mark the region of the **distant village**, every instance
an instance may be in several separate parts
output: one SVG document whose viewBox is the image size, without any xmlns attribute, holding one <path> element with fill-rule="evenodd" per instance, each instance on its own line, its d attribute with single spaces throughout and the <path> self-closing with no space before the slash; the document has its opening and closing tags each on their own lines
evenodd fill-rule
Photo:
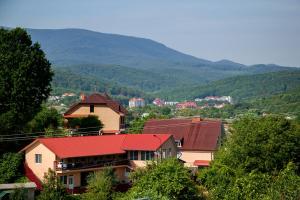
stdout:
<svg viewBox="0 0 300 200">
<path fill-rule="evenodd" d="M 220 96 L 222 97 L 216 96 L 208 96 L 204 98 L 197 98 L 193 101 L 186 101 L 182 102 L 172 101 L 166 101 L 162 99 L 158 98 L 155 98 L 152 103 L 154 105 L 159 107 L 168 106 L 175 106 L 177 110 L 178 109 L 184 109 L 188 108 L 193 109 L 201 109 L 213 107 L 216 108 L 222 108 L 227 104 L 232 104 L 233 100 L 231 96 Z M 129 108 L 131 108 L 144 107 L 146 104 L 144 99 L 142 98 L 131 98 L 129 101 Z"/>
</svg>

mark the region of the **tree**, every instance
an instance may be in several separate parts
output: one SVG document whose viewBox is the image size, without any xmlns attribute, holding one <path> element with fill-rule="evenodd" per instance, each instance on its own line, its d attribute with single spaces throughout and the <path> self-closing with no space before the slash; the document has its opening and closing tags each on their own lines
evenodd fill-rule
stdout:
<svg viewBox="0 0 300 200">
<path fill-rule="evenodd" d="M 47 129 L 50 128 L 55 130 L 56 129 L 60 126 L 62 125 L 63 118 L 62 117 L 58 112 L 56 109 L 52 108 L 43 107 L 41 111 L 29 122 L 27 126 L 28 132 L 43 132 Z"/>
<path fill-rule="evenodd" d="M 71 128 L 79 128 L 81 129 L 80 132 L 93 132 L 98 131 L 103 128 L 103 123 L 99 120 L 97 116 L 93 115 L 88 115 L 90 116 L 79 118 L 75 118 L 69 119 L 68 123 Z"/>
<path fill-rule="evenodd" d="M 18 178 L 21 176 L 20 171 L 20 169 L 22 165 L 22 155 L 17 153 L 6 153 L 4 154 L 3 154 L 1 159 L 0 160 L 0 184 L 4 183 L 8 183 L 13 182 Z"/>
<path fill-rule="evenodd" d="M 278 189 L 280 198 L 287 199 L 291 196 L 296 196 L 293 192 L 293 185 L 299 181 L 299 161 L 300 139 L 300 126 L 294 122 L 278 116 L 256 117 L 250 115 L 237 121 L 233 124 L 231 132 L 224 144 L 216 155 L 215 159 L 212 163 L 211 168 L 200 171 L 198 180 L 202 184 L 206 186 L 209 192 L 209 196 L 213 199 L 274 199 L 270 197 L 275 195 L 274 191 Z M 285 179 L 281 178 L 285 174 L 287 174 Z M 300 195 L 299 190 L 298 191 L 296 195 Z M 286 180 L 286 182 L 281 181 Z"/>
<path fill-rule="evenodd" d="M 88 200 L 108 200 L 112 199 L 113 186 L 114 187 L 116 182 L 113 170 L 110 168 L 106 168 L 106 169 L 96 172 L 89 177 L 88 181 L 87 192 L 83 195 L 83 199 Z"/>
<path fill-rule="evenodd" d="M 133 187 L 129 190 L 128 194 L 123 199 L 150 197 L 149 196 L 153 199 L 201 199 L 197 191 L 195 182 L 191 179 L 191 175 L 187 168 L 184 167 L 177 159 L 166 159 L 161 162 L 148 164 L 146 168 L 139 170 L 131 175 L 131 179 L 133 183 Z"/>
<path fill-rule="evenodd" d="M 45 174 L 43 184 L 43 188 L 40 194 L 37 199 L 40 200 L 47 200 L 51 199 L 60 200 L 65 200 L 69 199 L 66 189 L 62 184 L 58 178 L 53 170 L 49 169 L 47 174 Z"/>
<path fill-rule="evenodd" d="M 41 103 L 46 100 L 50 93 L 51 89 L 50 83 L 52 79 L 53 74 L 50 68 L 50 63 L 46 58 L 38 43 L 33 44 L 29 36 L 24 29 L 18 28 L 10 30 L 1 28 L 0 31 L 0 134 L 16 133 L 20 133 L 26 123 L 31 120 L 40 109 Z"/>
</svg>

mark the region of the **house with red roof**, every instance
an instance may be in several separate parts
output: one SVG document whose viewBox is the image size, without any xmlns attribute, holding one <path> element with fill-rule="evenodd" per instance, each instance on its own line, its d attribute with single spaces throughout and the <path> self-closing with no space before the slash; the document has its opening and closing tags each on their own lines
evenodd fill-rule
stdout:
<svg viewBox="0 0 300 200">
<path fill-rule="evenodd" d="M 169 134 L 120 134 L 116 135 L 82 136 L 73 137 L 39 138 L 21 150 L 25 155 L 25 168 L 26 174 L 30 180 L 36 182 L 39 186 L 49 168 L 55 172 L 68 189 L 81 188 L 87 185 L 87 178 L 89 174 L 107 167 L 112 167 L 119 181 L 124 182 L 128 181 L 128 173 L 136 168 L 146 166 L 147 161 L 154 160 L 158 160 L 170 157 L 176 157 L 177 153 L 177 148 L 173 136 Z"/>
<path fill-rule="evenodd" d="M 86 96 L 83 94 L 80 95 L 81 101 L 73 105 L 64 113 L 64 117 L 66 121 L 72 118 L 77 118 L 86 117 L 90 115 L 94 115 L 98 117 L 98 119 L 102 122 L 104 126 L 103 125 L 102 133 L 107 134 L 116 134 L 125 129 L 125 116 L 127 111 L 121 104 L 116 101 L 112 99 L 106 94 L 93 93 L 92 95 Z"/>
<path fill-rule="evenodd" d="M 217 150 L 220 144 L 221 139 L 223 132 L 223 126 L 221 121 L 213 120 L 206 120 L 199 118 L 185 119 L 174 119 L 152 120 L 147 121 L 144 126 L 143 134 L 150 134 L 157 133 L 172 134 L 179 150 L 179 158 L 185 162 L 185 166 L 192 167 L 198 167 L 209 166 L 209 162 L 213 160 L 215 151 Z"/>
<path fill-rule="evenodd" d="M 185 102 L 177 103 L 176 106 L 177 109 L 181 109 L 192 108 L 197 108 L 197 104 L 195 102 L 191 101 L 187 101 Z"/>
</svg>

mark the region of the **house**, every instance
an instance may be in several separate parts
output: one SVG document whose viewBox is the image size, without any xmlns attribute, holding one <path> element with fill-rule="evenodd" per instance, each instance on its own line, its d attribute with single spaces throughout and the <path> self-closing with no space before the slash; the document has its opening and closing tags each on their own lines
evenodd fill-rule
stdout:
<svg viewBox="0 0 300 200">
<path fill-rule="evenodd" d="M 157 106 L 161 107 L 165 105 L 165 101 L 159 98 L 157 98 L 153 100 L 153 104 Z"/>
<path fill-rule="evenodd" d="M 184 102 L 176 104 L 176 108 L 178 109 L 193 108 L 197 108 L 197 104 L 195 102 L 191 101 L 188 101 Z"/>
<path fill-rule="evenodd" d="M 103 95 L 98 93 L 94 93 L 89 96 L 86 96 L 82 93 L 80 97 L 81 101 L 76 103 L 69 108 L 64 114 L 64 118 L 67 120 L 71 118 L 87 117 L 89 115 L 93 115 L 97 116 L 99 120 L 103 123 L 102 133 L 107 134 L 115 134 L 125 129 L 125 116 L 127 112 L 125 108 L 120 104 L 116 101 L 113 100 L 106 94 Z"/>
<path fill-rule="evenodd" d="M 129 101 L 129 108 L 140 107 L 144 107 L 145 105 L 145 100 L 142 98 L 131 98 Z"/>
<path fill-rule="evenodd" d="M 117 135 L 85 136 L 52 138 L 41 138 L 37 139 L 20 151 L 25 153 L 25 165 L 27 169 L 31 174 L 28 178 L 32 181 L 36 181 L 38 186 L 49 168 L 55 171 L 62 182 L 66 187 L 70 189 L 83 187 L 87 185 L 87 178 L 90 173 L 100 170 L 106 167 L 112 167 L 116 176 L 119 181 L 124 182 L 128 181 L 128 173 L 136 168 L 146 166 L 146 162 L 150 160 L 164 159 L 170 157 L 176 157 L 177 153 L 177 148 L 173 136 L 169 134 L 121 134 Z"/>
<path fill-rule="evenodd" d="M 199 167 L 208 166 L 210 161 L 214 159 L 214 154 L 220 144 L 221 138 L 223 134 L 223 126 L 221 121 L 213 120 L 205 120 L 198 117 L 197 118 L 187 119 L 174 119 L 154 120 L 150 120 L 146 122 L 143 130 L 143 134 L 163 133 L 172 134 L 174 138 L 180 153 L 179 152 L 180 157 L 179 158 L 185 162 L 185 166 L 190 167 Z"/>
</svg>

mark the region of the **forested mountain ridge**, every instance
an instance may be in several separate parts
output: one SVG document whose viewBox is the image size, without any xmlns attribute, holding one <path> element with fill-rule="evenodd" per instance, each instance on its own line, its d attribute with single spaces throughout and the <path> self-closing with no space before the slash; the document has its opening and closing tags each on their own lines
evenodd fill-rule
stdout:
<svg viewBox="0 0 300 200">
<path fill-rule="evenodd" d="M 131 88 L 120 85 L 111 81 L 107 81 L 102 79 L 98 79 L 90 76 L 79 75 L 74 73 L 67 69 L 61 69 L 57 68 L 59 69 L 54 69 L 54 75 L 52 83 L 52 87 L 53 89 L 52 94 L 54 95 L 58 94 L 58 95 L 68 91 L 77 92 L 77 93 L 84 92 L 88 92 L 86 93 L 93 92 L 108 93 L 118 100 L 124 104 L 128 104 L 128 99 L 132 97 L 137 97 L 141 96 L 149 100 L 149 95 L 135 88 Z"/>
<path fill-rule="evenodd" d="M 291 68 L 274 65 L 260 65 L 248 66 L 227 60 L 222 60 L 215 62 L 197 58 L 177 51 L 167 47 L 160 43 L 148 39 L 119 35 L 102 33 L 80 29 L 27 29 L 33 40 L 40 43 L 48 58 L 51 62 L 53 68 L 67 68 L 75 74 L 88 76 L 92 76 L 97 79 L 101 80 L 112 81 L 123 86 L 135 88 L 148 92 L 154 92 L 167 90 L 171 90 L 177 87 L 182 87 L 208 83 L 217 80 L 238 75 L 263 73 L 275 71 L 287 70 L 291 70 Z"/>
<path fill-rule="evenodd" d="M 243 99 L 252 98 L 261 98 L 282 93 L 299 87 L 300 83 L 300 69 L 292 71 L 284 71 L 261 74 L 251 75 L 246 75 L 233 77 L 217 81 L 204 85 L 202 85 L 186 88 L 183 91 L 181 88 L 176 90 L 156 94 L 164 97 L 168 99 L 175 99 L 179 100 L 199 98 L 207 96 L 218 96 L 229 95 L 233 97 L 236 101 Z"/>
</svg>

